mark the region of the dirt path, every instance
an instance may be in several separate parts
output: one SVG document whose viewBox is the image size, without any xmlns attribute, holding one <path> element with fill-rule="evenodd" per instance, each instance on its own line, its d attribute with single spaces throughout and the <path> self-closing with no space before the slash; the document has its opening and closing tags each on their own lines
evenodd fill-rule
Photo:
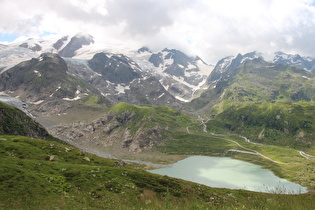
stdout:
<svg viewBox="0 0 315 210">
<path fill-rule="evenodd" d="M 281 164 L 286 164 L 273 160 L 270 158 L 254 150 L 249 149 L 241 145 L 237 142 L 232 140 L 221 138 L 223 140 L 230 141 L 235 143 L 240 147 L 247 150 L 254 152 L 249 154 L 254 154 L 259 155 L 273 162 Z M 308 154 L 303 151 L 296 150 L 301 156 L 307 159 L 315 159 L 315 156 Z M 208 133 L 206 123 L 211 119 L 209 119 L 205 122 L 203 118 L 202 119 L 200 115 L 198 115 L 198 117 L 201 121 L 201 123 L 203 126 L 203 131 L 207 133 Z M 245 142 L 250 143 L 256 145 L 269 146 L 269 145 L 253 142 L 248 139 L 248 138 L 239 135 L 239 137 L 243 138 Z M 240 150 L 230 150 L 228 151 L 232 151 L 244 153 L 248 153 L 248 152 Z M 211 135 L 218 136 L 223 136 L 219 134 L 210 133 Z M 187 128 L 188 133 L 190 133 L 187 126 L 186 130 Z"/>
<path fill-rule="evenodd" d="M 227 151 L 230 152 L 236 152 L 250 154 L 257 155 L 262 157 L 268 160 L 278 164 L 288 164 L 286 163 L 279 162 L 268 157 L 262 154 L 255 150 L 250 149 L 243 146 L 239 143 L 236 141 L 220 137 L 218 136 L 224 136 L 219 134 L 210 133 L 211 135 L 216 136 L 216 138 L 226 141 L 228 141 L 234 143 L 241 148 L 245 150 L 239 150 L 231 149 Z M 198 115 L 198 117 L 201 121 L 201 123 L 203 126 L 203 132 L 208 133 L 206 124 L 202 118 Z M 251 143 L 257 145 L 263 145 L 261 144 L 252 142 L 248 139 L 246 137 L 240 136 L 241 137 L 245 140 L 245 142 Z M 188 127 L 186 129 L 188 133 L 190 133 Z M 305 157 L 309 154 L 303 153 L 305 156 L 303 157 Z M 203 135 L 203 136 L 207 137 L 204 135 Z M 300 154 L 303 156 L 301 153 Z"/>
<path fill-rule="evenodd" d="M 241 148 L 245 150 L 239 150 L 231 149 L 227 151 L 230 152 L 236 152 L 250 154 L 257 155 L 262 157 L 268 160 L 278 164 L 289 164 L 287 163 L 283 163 L 272 159 L 255 150 L 250 149 L 243 146 L 239 143 L 233 140 L 228 139 L 220 137 L 219 138 L 216 134 L 210 133 L 211 135 L 215 136 L 215 138 L 222 140 L 231 142 L 235 144 Z M 197 134 L 195 135 L 200 135 L 205 137 L 209 137 L 207 135 Z"/>
<path fill-rule="evenodd" d="M 310 155 L 302 151 L 298 151 L 300 155 L 308 159 L 311 158 L 315 158 L 315 156 Z"/>
</svg>

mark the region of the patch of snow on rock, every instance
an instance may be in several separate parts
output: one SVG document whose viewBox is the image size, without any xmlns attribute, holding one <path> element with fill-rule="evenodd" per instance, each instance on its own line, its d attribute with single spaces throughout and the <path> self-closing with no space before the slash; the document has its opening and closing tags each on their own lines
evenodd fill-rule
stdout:
<svg viewBox="0 0 315 210">
<path fill-rule="evenodd" d="M 163 93 L 159 96 L 157 97 L 160 98 L 166 94 L 164 93 Z"/>
<path fill-rule="evenodd" d="M 178 96 L 175 96 L 176 99 L 181 101 L 184 102 L 190 102 L 190 100 L 187 100 L 182 98 Z"/>
<path fill-rule="evenodd" d="M 34 74 L 35 72 L 38 76 L 39 77 L 43 76 L 41 74 L 41 73 L 36 70 L 34 70 Z"/>
<path fill-rule="evenodd" d="M 130 86 L 123 86 L 120 84 L 118 84 L 115 89 L 118 93 L 119 94 L 125 94 L 125 90 L 130 90 Z"/>
<path fill-rule="evenodd" d="M 80 96 L 76 96 L 76 97 L 71 99 L 69 98 L 63 98 L 63 100 L 70 101 L 75 101 L 81 99 L 81 97 Z"/>
<path fill-rule="evenodd" d="M 214 69 L 215 66 L 213 65 L 207 65 L 200 60 L 199 59 L 196 63 L 200 71 L 199 70 L 199 74 L 207 76 L 209 76 Z"/>
<path fill-rule="evenodd" d="M 44 100 L 38 100 L 40 101 L 33 102 L 33 104 L 38 105 L 44 102 Z"/>
</svg>

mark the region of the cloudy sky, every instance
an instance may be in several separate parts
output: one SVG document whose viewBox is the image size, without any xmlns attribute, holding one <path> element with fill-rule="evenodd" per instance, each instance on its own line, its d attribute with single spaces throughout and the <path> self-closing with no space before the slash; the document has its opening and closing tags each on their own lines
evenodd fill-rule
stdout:
<svg viewBox="0 0 315 210">
<path fill-rule="evenodd" d="M 198 55 L 208 62 L 213 63 L 223 57 L 256 50 L 263 53 L 267 57 L 277 51 L 281 51 L 315 57 L 315 0 L 26 0 L 0 0 L 0 42 L 4 43 L 11 42 L 19 37 L 32 37 L 45 38 L 45 36 L 62 36 L 68 34 L 74 34 L 78 32 L 86 32 L 92 35 L 97 43 L 113 43 L 136 49 L 142 46 L 147 46 L 153 50 L 160 50 L 166 47 L 179 49 L 190 55 Z"/>
</svg>

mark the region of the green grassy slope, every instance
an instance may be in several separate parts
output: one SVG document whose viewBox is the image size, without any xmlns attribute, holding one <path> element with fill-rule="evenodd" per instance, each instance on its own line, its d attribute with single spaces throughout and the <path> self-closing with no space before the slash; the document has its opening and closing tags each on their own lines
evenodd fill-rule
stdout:
<svg viewBox="0 0 315 210">
<path fill-rule="evenodd" d="M 299 101 L 311 101 L 315 99 L 315 94 L 314 90 L 315 84 L 315 79 L 314 75 L 300 68 L 283 65 L 277 64 L 279 65 L 268 63 L 259 59 L 246 61 L 238 66 L 235 70 L 218 82 L 218 90 L 221 89 L 226 92 L 222 95 L 223 99 L 229 99 L 241 102 L 248 102 L 252 101 L 257 102 L 270 102 L 274 103 L 280 101 L 290 101 L 294 102 Z"/>
<path fill-rule="evenodd" d="M 33 120 L 20 110 L 4 103 L 0 102 L 0 135 L 2 134 L 21 135 L 31 137 L 39 138 L 43 138 L 45 139 L 49 137 L 49 135 L 47 131 L 39 124 Z"/>
<path fill-rule="evenodd" d="M 305 103 L 282 103 L 230 103 L 215 119 L 207 121 L 208 130 L 212 132 L 227 132 L 240 134 L 247 137 L 253 141 L 260 143 L 284 146 L 288 146 L 292 148 L 302 149 L 306 150 L 314 147 L 315 139 L 315 106 Z"/>
<path fill-rule="evenodd" d="M 241 190 L 216 189 L 185 181 L 146 172 L 144 166 L 127 164 L 119 160 L 104 159 L 82 151 L 66 144 L 57 142 L 53 140 L 49 141 L 19 136 L 0 135 L 0 209 L 80 209 L 84 208 L 93 209 L 194 209 L 220 208 L 235 209 L 235 208 L 250 209 L 312 209 L 315 205 L 314 195 L 310 194 L 296 195 L 286 195 L 258 193 Z M 217 137 L 211 137 L 206 133 L 202 133 L 202 127 L 196 123 L 189 117 L 172 108 L 154 106 L 142 107 L 121 103 L 112 107 L 110 111 L 120 116 L 118 120 L 122 122 L 128 121 L 123 113 L 130 112 L 136 113 L 132 121 L 124 125 L 131 130 L 141 127 L 161 126 L 166 131 L 163 144 L 156 148 L 164 153 L 187 154 L 226 155 L 227 149 L 237 149 L 236 144 Z M 275 164 L 252 155 L 232 153 L 232 157 L 258 163 L 272 169 L 280 175 L 289 177 L 293 180 L 308 186 L 313 186 L 311 177 L 314 166 L 314 161 L 302 161 L 303 165 L 291 164 L 286 168 L 280 168 Z M 18 125 L 24 131 L 27 127 L 31 133 L 33 129 L 27 125 L 34 123 L 36 131 L 38 125 L 20 111 L 2 103 L 2 116 L 12 116 L 13 118 L 2 118 L 1 127 L 10 123 L 13 127 Z M 283 148 L 273 148 L 279 152 L 269 153 L 272 158 L 277 158 L 274 154 L 283 152 Z M 300 173 L 306 174 L 305 178 L 310 180 L 296 180 Z M 294 155 L 280 161 L 296 161 Z M 28 123 L 19 124 L 21 115 Z M 253 148 L 262 152 L 270 150 L 264 148 Z M 223 137 L 238 141 L 242 141 L 233 137 Z M 11 132 L 3 131 L 3 135 Z M 292 171 L 298 171 L 295 175 Z"/>
<path fill-rule="evenodd" d="M 74 137 L 72 140 L 81 144 L 86 145 L 86 142 L 90 142 L 89 146 L 101 151 L 117 155 L 119 157 L 134 156 L 135 153 L 139 153 L 145 151 L 150 151 L 151 148 L 162 143 L 162 141 L 166 141 L 171 139 L 175 132 L 187 132 L 185 128 L 195 124 L 195 128 L 200 130 L 200 125 L 194 122 L 194 120 L 188 116 L 183 114 L 179 111 L 166 106 L 142 106 L 132 105 L 125 103 L 120 103 L 111 107 L 106 114 L 101 116 L 90 123 L 80 124 L 79 126 L 75 123 L 70 125 L 57 127 L 53 132 L 53 133 L 63 139 L 67 139 L 72 138 L 72 133 L 76 132 L 81 134 Z M 89 141 L 93 138 L 93 142 Z M 88 130 L 85 128 L 92 128 Z"/>
<path fill-rule="evenodd" d="M 165 106 L 140 106 L 128 104 L 123 102 L 115 105 L 109 109 L 109 112 L 114 112 L 117 116 L 125 112 L 130 112 L 134 113 L 134 117 L 132 119 L 133 123 L 129 124 L 131 130 L 137 130 L 140 126 L 149 127 L 153 127 L 157 125 L 171 132 L 174 130 L 185 130 L 185 127 L 195 123 L 194 122 L 193 119 L 183 114 L 178 110 Z"/>
<path fill-rule="evenodd" d="M 303 157 L 297 150 L 285 147 L 277 146 L 252 144 L 244 141 L 244 139 L 234 134 L 230 135 L 214 135 L 210 133 L 193 133 L 187 134 L 179 133 L 173 136 L 175 138 L 170 141 L 165 141 L 163 145 L 156 147 L 157 150 L 165 154 L 174 155 L 202 155 L 224 157 L 229 157 L 253 163 L 269 169 L 278 176 L 299 184 L 313 190 L 315 187 L 314 171 L 315 165 L 315 152 L 310 149 L 309 154 L 314 156 L 311 158 Z M 251 154 L 245 153 L 250 152 Z"/>
<path fill-rule="evenodd" d="M 121 161 L 105 159 L 86 153 L 67 145 L 19 136 L 0 136 L 0 208 L 7 209 L 79 209 L 83 208 L 94 209 L 188 209 L 223 208 L 233 209 L 237 208 L 250 209 L 263 209 L 267 208 L 288 209 L 311 209 L 315 204 L 315 200 L 311 194 L 295 195 L 275 195 L 251 192 L 240 190 L 216 189 L 164 176 L 148 173 L 137 166 L 126 164 Z"/>
<path fill-rule="evenodd" d="M 117 157 L 128 159 L 137 159 L 139 153 L 148 152 L 148 156 L 151 156 L 152 149 L 157 145 L 164 144 L 164 141 L 172 140 L 176 132 L 187 133 L 186 127 L 190 127 L 190 131 L 202 131 L 202 126 L 194 121 L 191 117 L 183 114 L 179 111 L 166 106 L 140 106 L 124 103 L 120 103 L 113 106 L 105 113 L 99 116 L 94 120 L 89 122 L 71 123 L 65 125 L 55 126 L 50 132 L 57 137 L 66 141 L 71 141 L 84 147 L 92 148 L 97 151 L 113 154 Z M 168 160 L 164 159 L 163 162 Z"/>
<path fill-rule="evenodd" d="M 207 122 L 208 127 L 208 131 L 220 133 L 234 133 L 243 135 L 256 142 L 267 144 L 286 146 L 294 148 L 307 150 L 314 148 L 315 135 L 314 119 L 315 111 L 315 79 L 314 75 L 300 68 L 278 64 L 269 63 L 261 59 L 254 59 L 245 61 L 230 71 L 223 74 L 221 79 L 200 98 L 190 104 L 201 110 L 199 112 L 214 119 Z"/>
</svg>

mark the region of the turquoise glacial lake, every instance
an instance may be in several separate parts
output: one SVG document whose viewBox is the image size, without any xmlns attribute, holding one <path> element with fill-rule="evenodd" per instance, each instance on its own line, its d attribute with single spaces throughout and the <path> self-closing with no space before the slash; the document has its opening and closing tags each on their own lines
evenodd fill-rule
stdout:
<svg viewBox="0 0 315 210">
<path fill-rule="evenodd" d="M 275 176 L 270 170 L 264 169 L 260 166 L 246 162 L 225 157 L 192 156 L 177 162 L 172 165 L 172 167 L 150 170 L 150 172 L 162 175 L 178 178 L 185 180 L 194 182 L 212 187 L 235 189 L 242 189 L 251 191 L 272 193 L 285 194 L 298 194 L 307 192 L 307 188 L 300 185 Z"/>
</svg>

